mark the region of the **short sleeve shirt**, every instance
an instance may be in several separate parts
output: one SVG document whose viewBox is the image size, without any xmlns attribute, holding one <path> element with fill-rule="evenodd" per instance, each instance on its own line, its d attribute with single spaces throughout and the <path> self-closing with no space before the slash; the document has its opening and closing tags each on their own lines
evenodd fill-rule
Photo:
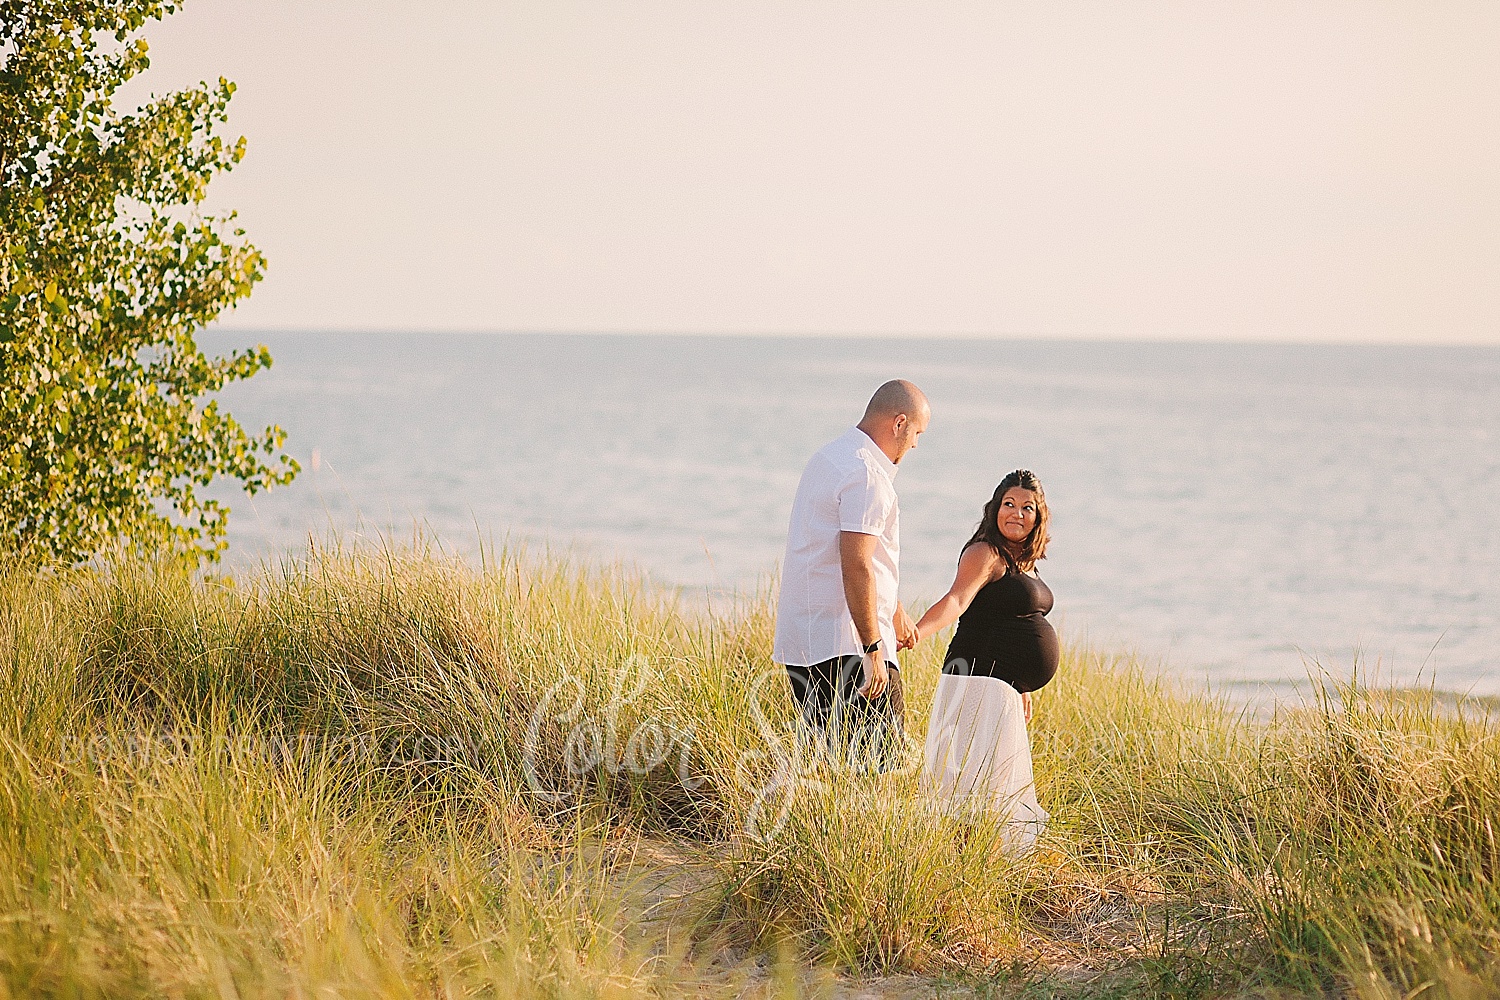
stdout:
<svg viewBox="0 0 1500 1000">
<path fill-rule="evenodd" d="M 897 602 L 899 551 L 899 507 L 893 481 L 897 467 L 868 436 L 856 426 L 814 454 L 803 472 L 793 504 L 782 568 L 773 659 L 782 664 L 809 666 L 842 655 L 860 655 L 863 648 L 844 595 L 839 542 L 840 531 L 868 534 L 877 538 L 873 560 L 877 618 L 886 660 L 896 661 L 893 619 Z"/>
</svg>

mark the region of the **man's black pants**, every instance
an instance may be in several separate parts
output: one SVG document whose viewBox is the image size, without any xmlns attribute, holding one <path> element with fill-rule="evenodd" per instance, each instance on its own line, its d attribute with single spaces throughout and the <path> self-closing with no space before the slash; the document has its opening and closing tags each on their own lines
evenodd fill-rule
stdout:
<svg viewBox="0 0 1500 1000">
<path fill-rule="evenodd" d="M 820 742 L 820 748 L 843 762 L 861 769 L 888 771 L 899 762 L 904 714 L 904 697 L 899 669 L 894 662 L 887 661 L 889 679 L 886 691 L 872 700 L 859 694 L 858 689 L 863 682 L 863 657 L 849 654 L 808 666 L 786 665 L 793 694 L 808 730 Z"/>
</svg>

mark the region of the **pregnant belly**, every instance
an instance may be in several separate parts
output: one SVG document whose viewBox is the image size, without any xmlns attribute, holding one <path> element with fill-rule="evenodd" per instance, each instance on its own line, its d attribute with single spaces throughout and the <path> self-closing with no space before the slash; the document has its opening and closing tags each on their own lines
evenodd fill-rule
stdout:
<svg viewBox="0 0 1500 1000">
<path fill-rule="evenodd" d="M 1040 614 L 996 623 L 982 635 L 956 636 L 945 659 L 944 673 L 989 676 L 1005 681 L 1023 692 L 1034 691 L 1045 685 L 1056 673 L 1060 656 L 1058 639 L 1050 623 Z"/>
</svg>

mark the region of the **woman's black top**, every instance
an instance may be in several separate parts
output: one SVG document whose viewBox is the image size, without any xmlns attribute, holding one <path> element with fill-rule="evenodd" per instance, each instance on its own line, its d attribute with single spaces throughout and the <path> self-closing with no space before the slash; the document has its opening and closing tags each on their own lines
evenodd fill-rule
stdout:
<svg viewBox="0 0 1500 1000">
<path fill-rule="evenodd" d="M 1059 664 L 1059 645 L 1055 631 L 1045 617 L 1055 602 L 1050 588 L 1038 578 L 1020 572 L 1012 565 L 1003 577 L 982 587 L 960 618 L 957 629 L 947 652 L 943 673 L 994 677 L 1008 682 L 1020 692 L 1036 691 L 1053 678 Z"/>
</svg>

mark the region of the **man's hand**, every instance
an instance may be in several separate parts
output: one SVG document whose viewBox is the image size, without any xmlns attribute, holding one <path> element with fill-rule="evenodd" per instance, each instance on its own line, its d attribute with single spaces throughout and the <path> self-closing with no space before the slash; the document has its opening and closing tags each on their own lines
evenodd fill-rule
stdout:
<svg viewBox="0 0 1500 1000">
<path fill-rule="evenodd" d="M 898 603 L 893 618 L 893 624 L 897 639 L 897 651 L 913 648 L 921 638 L 914 623 L 905 611 L 903 606 Z"/>
<path fill-rule="evenodd" d="M 1022 692 L 1021 697 L 1025 723 L 1029 724 L 1033 716 L 1033 709 L 1031 692 Z"/>
<path fill-rule="evenodd" d="M 875 699 L 885 692 L 888 684 L 888 673 L 882 650 L 877 650 L 873 653 L 866 653 L 863 658 L 863 671 L 864 681 L 858 689 L 858 693 L 869 699 Z"/>
</svg>

